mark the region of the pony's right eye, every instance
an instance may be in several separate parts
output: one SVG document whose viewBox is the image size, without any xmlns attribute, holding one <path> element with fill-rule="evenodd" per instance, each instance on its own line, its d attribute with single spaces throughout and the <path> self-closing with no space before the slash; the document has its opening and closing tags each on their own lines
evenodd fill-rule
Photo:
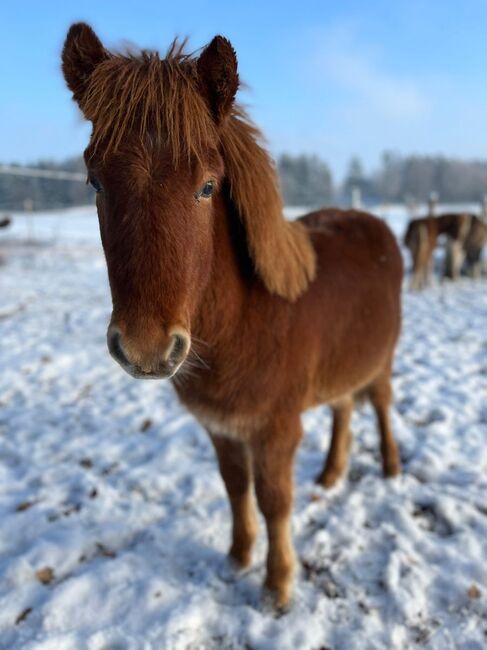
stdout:
<svg viewBox="0 0 487 650">
<path fill-rule="evenodd" d="M 95 191 L 95 192 L 99 193 L 103 191 L 103 188 L 99 180 L 94 176 L 90 175 L 88 178 L 89 183 Z"/>
</svg>

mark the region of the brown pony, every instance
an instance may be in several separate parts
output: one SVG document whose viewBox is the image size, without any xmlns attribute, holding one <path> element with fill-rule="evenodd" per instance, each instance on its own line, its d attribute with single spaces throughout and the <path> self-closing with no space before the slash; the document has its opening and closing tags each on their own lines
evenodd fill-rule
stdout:
<svg viewBox="0 0 487 650">
<path fill-rule="evenodd" d="M 437 241 L 439 233 L 439 223 L 438 219 L 432 216 L 428 216 L 411 220 L 408 224 L 406 232 L 404 236 L 404 244 L 410 251 L 412 263 L 411 288 L 416 290 L 424 288 L 428 282 L 432 272 L 433 258 L 433 254 Z"/>
<path fill-rule="evenodd" d="M 411 289 L 421 289 L 427 284 L 432 272 L 433 254 L 440 236 L 444 234 L 447 238 L 445 261 L 444 276 L 453 279 L 458 279 L 466 254 L 468 246 L 472 251 L 471 256 L 478 254 L 478 247 L 481 236 L 480 228 L 475 227 L 475 233 L 470 238 L 470 245 L 467 244 L 470 232 L 478 218 L 468 213 L 446 213 L 437 217 L 429 216 L 411 220 L 408 225 L 404 238 L 404 244 L 410 251 L 412 259 L 412 268 Z"/>
<path fill-rule="evenodd" d="M 472 214 L 466 213 L 454 214 L 445 214 L 438 217 L 439 225 L 439 233 L 447 236 L 445 256 L 444 277 L 456 280 L 460 277 L 462 268 L 466 255 L 466 243 L 473 223 L 477 218 Z"/>
<path fill-rule="evenodd" d="M 230 556 L 240 567 L 249 564 L 257 529 L 252 487 L 266 522 L 269 543 L 266 584 L 280 607 L 289 601 L 295 559 L 290 534 L 293 458 L 302 434 L 300 412 L 315 404 L 330 403 L 334 416 L 330 453 L 318 480 L 324 486 L 332 486 L 345 470 L 350 442 L 349 423 L 355 396 L 369 396 L 377 414 L 385 476 L 399 473 L 399 459 L 389 420 L 391 366 L 400 325 L 401 256 L 394 238 L 385 223 L 363 212 L 322 212 L 320 228 L 306 228 L 306 222 L 285 222 L 274 168 L 260 141 L 261 135 L 234 100 L 239 83 L 236 56 L 229 42 L 218 35 L 197 57 L 187 55 L 174 43 L 163 60 L 155 52 L 126 55 L 108 53 L 89 26 L 75 23 L 68 32 L 62 55 L 64 77 L 86 118 L 93 122 L 92 136 L 85 155 L 90 180 L 97 193 L 97 207 L 114 308 L 108 331 L 108 349 L 120 365 L 135 378 L 171 378 L 179 397 L 209 433 L 214 446 L 234 517 Z"/>
</svg>

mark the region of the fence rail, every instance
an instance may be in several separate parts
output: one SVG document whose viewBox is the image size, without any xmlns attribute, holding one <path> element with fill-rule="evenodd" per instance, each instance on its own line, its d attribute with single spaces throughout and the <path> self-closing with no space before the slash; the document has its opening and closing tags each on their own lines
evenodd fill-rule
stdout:
<svg viewBox="0 0 487 650">
<path fill-rule="evenodd" d="M 80 182 L 86 182 L 86 174 L 78 172 L 70 172 L 62 170 L 46 170 L 34 168 L 19 167 L 1 164 L 0 167 L 0 174 L 21 176 L 45 178 L 61 180 L 68 180 Z"/>
</svg>

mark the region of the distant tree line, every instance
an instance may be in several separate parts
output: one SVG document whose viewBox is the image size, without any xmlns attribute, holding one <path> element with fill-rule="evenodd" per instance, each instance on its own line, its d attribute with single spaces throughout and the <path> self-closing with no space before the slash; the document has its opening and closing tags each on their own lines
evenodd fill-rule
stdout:
<svg viewBox="0 0 487 650">
<path fill-rule="evenodd" d="M 404 157 L 387 151 L 383 154 L 381 170 L 371 177 L 371 187 L 376 196 L 386 201 L 406 201 L 410 199 L 425 201 L 432 191 L 436 192 L 442 202 L 479 202 L 487 193 L 487 161 L 469 161 L 447 158 L 443 156 L 410 156 Z"/>
<path fill-rule="evenodd" d="M 278 159 L 277 163 L 284 203 L 291 206 L 319 206 L 331 203 L 334 197 L 334 191 L 332 175 L 328 165 L 315 155 L 304 155 L 292 156 L 284 153 Z"/>
<path fill-rule="evenodd" d="M 316 155 L 296 155 L 282 154 L 276 161 L 285 205 L 312 207 L 334 204 L 349 205 L 353 191 L 359 190 L 364 205 L 380 202 L 425 202 L 432 192 L 436 192 L 441 202 L 480 202 L 487 193 L 487 161 L 467 161 L 439 156 L 404 156 L 391 152 L 384 152 L 379 169 L 367 174 L 358 156 L 351 159 L 343 182 L 335 184 L 329 166 Z M 49 209 L 94 203 L 93 190 L 84 183 L 77 181 L 37 178 L 0 174 L 0 210 L 21 210 L 31 205 L 34 210 Z M 39 169 L 60 170 L 85 173 L 84 161 L 80 156 L 57 163 L 43 161 L 33 166 Z"/>
<path fill-rule="evenodd" d="M 350 204 L 353 191 L 358 189 L 364 205 L 380 202 L 426 202 L 432 192 L 436 192 L 441 202 L 480 202 L 487 193 L 487 161 L 467 161 L 439 156 L 403 156 L 390 152 L 384 152 L 379 169 L 367 175 L 359 158 L 355 156 L 351 159 L 342 184 L 334 185 L 329 167 L 316 156 L 295 156 L 283 155 L 279 157 L 277 164 L 286 205 L 313 206 L 324 205 L 332 203 L 346 205 Z"/>
</svg>

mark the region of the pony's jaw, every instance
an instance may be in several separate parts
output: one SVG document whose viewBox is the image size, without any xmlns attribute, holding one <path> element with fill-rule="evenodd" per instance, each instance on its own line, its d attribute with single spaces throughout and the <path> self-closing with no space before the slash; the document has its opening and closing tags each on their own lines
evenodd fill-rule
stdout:
<svg viewBox="0 0 487 650">
<path fill-rule="evenodd" d="M 154 348 L 151 354 L 147 354 L 147 347 L 144 351 L 136 349 L 132 341 L 128 346 L 126 338 L 124 344 L 124 338 L 120 329 L 114 325 L 110 325 L 107 332 L 107 345 L 111 356 L 131 377 L 139 379 L 165 379 L 173 377 L 179 370 L 186 360 L 191 344 L 191 340 L 187 331 L 179 326 L 171 328 L 168 335 L 165 339 L 165 344 Z"/>
</svg>

